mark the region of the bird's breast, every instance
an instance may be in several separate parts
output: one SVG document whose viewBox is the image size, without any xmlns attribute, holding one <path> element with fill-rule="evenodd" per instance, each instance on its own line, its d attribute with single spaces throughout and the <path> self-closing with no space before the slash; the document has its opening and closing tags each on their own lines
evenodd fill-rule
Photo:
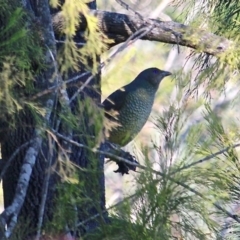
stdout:
<svg viewBox="0 0 240 240">
<path fill-rule="evenodd" d="M 123 107 L 119 110 L 118 119 L 120 126 L 112 130 L 110 137 L 110 141 L 114 142 L 123 146 L 132 140 L 140 131 L 146 122 L 151 112 L 152 106 L 154 101 L 155 91 L 152 91 L 144 89 L 138 89 L 138 90 L 128 93 L 124 102 Z"/>
<path fill-rule="evenodd" d="M 139 90 L 133 93 L 134 94 L 129 94 L 126 98 L 124 106 L 119 114 L 119 121 L 124 123 L 124 122 L 128 123 L 127 127 L 133 129 L 131 128 L 138 129 L 143 127 L 143 126 L 146 122 L 151 112 L 152 107 L 154 99 L 154 93 L 150 93 L 143 89 L 144 90 L 140 89 Z"/>
</svg>

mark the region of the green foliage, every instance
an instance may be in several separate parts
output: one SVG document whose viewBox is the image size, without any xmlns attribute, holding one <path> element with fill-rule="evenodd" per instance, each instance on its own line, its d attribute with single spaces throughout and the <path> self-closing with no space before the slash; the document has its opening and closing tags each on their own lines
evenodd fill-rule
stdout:
<svg viewBox="0 0 240 240">
<path fill-rule="evenodd" d="M 237 1 L 224 0 L 226 1 L 216 1 L 215 6 L 214 17 L 216 18 L 216 22 L 218 22 L 218 32 L 222 35 L 233 38 L 238 39 L 237 32 L 239 31 L 240 23 L 239 25 L 240 17 L 240 3 Z"/>
<path fill-rule="evenodd" d="M 56 233 L 60 232 L 64 229 L 70 229 L 79 233 L 79 227 L 81 224 L 80 220 L 83 220 L 83 223 L 89 216 L 89 211 L 95 208 L 99 208 L 98 202 L 101 194 L 99 187 L 99 176 L 100 172 L 98 168 L 99 166 L 96 157 L 91 153 L 89 153 L 89 159 L 88 165 L 90 165 L 90 168 L 81 168 L 68 160 L 64 159 L 64 161 L 59 160 L 59 169 L 58 173 L 62 180 L 58 185 L 57 191 L 58 193 L 55 200 L 54 212 L 53 219 L 47 224 L 46 229 L 47 232 Z M 88 221 L 86 221 L 87 224 L 82 224 L 82 230 L 87 226 Z M 90 193 L 90 196 L 85 194 L 86 192 Z"/>
<path fill-rule="evenodd" d="M 98 22 L 97 18 L 89 14 L 89 10 L 86 4 L 89 1 L 77 1 L 71 0 L 65 2 L 61 7 L 62 10 L 61 15 L 64 20 L 64 23 L 61 30 L 62 34 L 66 37 L 63 45 L 59 52 L 58 56 L 58 60 L 61 72 L 63 74 L 70 70 L 80 70 L 80 62 L 86 67 L 89 65 L 88 60 L 91 57 L 93 66 L 86 69 L 95 73 L 97 72 L 98 66 L 97 60 L 98 56 L 106 50 L 107 38 L 99 31 Z M 79 14 L 83 14 L 87 23 L 87 29 L 83 34 L 82 38 L 85 43 L 75 43 L 74 39 L 78 26 L 81 24 Z M 52 1 L 52 6 L 57 6 L 56 1 Z M 103 41 L 99 41 L 100 38 Z"/>
<path fill-rule="evenodd" d="M 56 202 L 54 215 L 53 219 L 48 227 L 52 232 L 53 228 L 55 232 L 60 232 L 61 230 L 66 228 L 66 226 L 76 227 L 76 224 L 78 220 L 77 211 L 77 207 L 80 203 L 80 205 L 85 205 L 90 201 L 82 196 L 81 188 L 82 190 L 83 186 L 83 183 L 76 183 L 76 181 L 69 181 L 63 183 L 59 185 L 58 190 L 59 196 Z"/>
<path fill-rule="evenodd" d="M 1 1 L 0 6 L 1 17 L 0 22 L 1 22 L 0 33 L 0 108 L 0 120 L 4 119 L 22 109 L 25 103 L 24 96 L 33 91 L 34 85 L 34 77 L 33 73 L 35 74 L 43 67 L 42 60 L 42 51 L 40 45 L 39 38 L 36 33 L 26 24 L 26 20 L 27 16 L 25 12 L 13 2 L 11 4 Z"/>
</svg>

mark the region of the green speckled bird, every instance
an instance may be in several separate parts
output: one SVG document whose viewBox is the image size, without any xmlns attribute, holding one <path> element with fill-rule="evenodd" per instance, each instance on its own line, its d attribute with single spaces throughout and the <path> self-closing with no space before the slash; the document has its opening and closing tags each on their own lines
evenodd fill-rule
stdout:
<svg viewBox="0 0 240 240">
<path fill-rule="evenodd" d="M 155 95 L 158 89 L 160 83 L 164 77 L 171 75 L 171 72 L 163 71 L 157 68 L 148 68 L 140 73 L 132 82 L 125 86 L 117 90 L 108 97 L 103 103 L 105 111 L 105 116 L 109 119 L 118 123 L 117 127 L 111 129 L 108 140 L 113 143 L 123 146 L 127 145 L 141 130 L 146 122 L 151 112 L 154 101 Z M 117 112 L 115 118 L 112 113 L 113 111 Z"/>
</svg>

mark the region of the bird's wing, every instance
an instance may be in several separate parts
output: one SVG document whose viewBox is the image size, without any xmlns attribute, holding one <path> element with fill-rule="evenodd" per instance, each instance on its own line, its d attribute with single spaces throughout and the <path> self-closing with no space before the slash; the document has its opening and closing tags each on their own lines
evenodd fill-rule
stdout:
<svg viewBox="0 0 240 240">
<path fill-rule="evenodd" d="M 107 112 L 112 111 L 110 110 L 116 111 L 118 112 L 122 107 L 124 104 L 126 98 L 127 90 L 126 92 L 125 87 L 122 87 L 121 90 L 117 90 L 111 94 L 108 98 L 104 100 L 103 105 L 106 112 L 106 114 L 107 117 L 110 117 L 108 113 Z"/>
</svg>

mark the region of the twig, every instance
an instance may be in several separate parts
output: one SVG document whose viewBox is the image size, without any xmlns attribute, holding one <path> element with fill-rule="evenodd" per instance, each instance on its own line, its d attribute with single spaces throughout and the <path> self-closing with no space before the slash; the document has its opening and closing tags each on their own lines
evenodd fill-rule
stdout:
<svg viewBox="0 0 240 240">
<path fill-rule="evenodd" d="M 81 144 L 73 140 L 66 137 L 59 133 L 54 130 L 50 131 L 46 130 L 51 134 L 54 133 L 55 135 L 64 140 L 80 148 L 83 148 L 95 153 L 102 154 L 111 158 L 111 157 L 117 160 L 122 161 L 133 166 L 137 167 L 141 166 L 139 164 L 132 162 L 124 158 L 116 156 L 117 155 L 113 154 L 94 148 L 89 147 L 83 144 Z"/>
<path fill-rule="evenodd" d="M 232 148 L 236 148 L 240 147 L 240 143 L 236 143 L 238 144 L 235 144 L 231 146 L 224 148 L 224 149 L 207 156 L 201 159 L 190 164 L 184 166 L 171 173 L 171 175 L 181 171 L 189 168 L 195 165 L 202 163 L 211 159 L 226 152 L 230 149 Z"/>
<path fill-rule="evenodd" d="M 169 176 L 167 176 L 164 174 L 160 172 L 154 170 L 150 170 L 157 174 L 163 177 L 165 177 L 169 180 L 181 186 L 200 197 L 203 199 L 210 201 L 216 208 L 220 210 L 224 213 L 229 217 L 233 219 L 239 223 L 240 223 L 240 221 L 239 217 L 234 214 L 231 213 L 225 209 L 220 206 L 220 205 L 213 202 L 207 197 L 206 197 L 202 194 L 189 186 L 183 183 L 176 180 Z"/>
<path fill-rule="evenodd" d="M 46 168 L 47 172 L 46 176 L 45 176 L 43 184 L 43 188 L 41 198 L 41 202 L 40 202 L 38 218 L 37 230 L 37 234 L 35 240 L 37 240 L 40 238 L 42 225 L 46 202 L 48 190 L 49 185 L 49 181 L 51 173 L 50 168 L 52 164 L 53 155 L 52 150 L 53 149 L 51 145 L 52 145 L 52 143 L 49 147 L 49 151 L 48 152 L 49 154 L 47 160 L 48 163 Z M 49 136 L 49 143 L 51 142 L 51 138 Z M 41 155 L 44 156 L 44 154 Z"/>
<path fill-rule="evenodd" d="M 136 193 L 132 194 L 132 195 L 125 198 L 121 201 L 109 207 L 101 212 L 102 213 L 106 213 L 110 210 L 118 206 L 131 199 L 137 195 L 137 193 Z M 81 222 L 77 224 L 77 227 L 83 226 L 88 222 L 94 219 L 95 219 L 100 216 L 100 213 L 98 213 Z M 140 190 L 137 191 L 140 192 Z"/>
<path fill-rule="evenodd" d="M 63 81 L 54 85 L 47 89 L 41 92 L 36 94 L 30 98 L 30 100 L 34 100 L 45 95 L 57 90 L 59 88 L 63 85 L 65 84 L 69 84 L 79 79 L 80 78 L 82 78 L 89 74 L 92 74 L 89 72 L 85 72 L 80 74 L 79 74 L 65 81 Z"/>
<path fill-rule="evenodd" d="M 136 11 L 123 1 L 121 0 L 116 0 L 117 4 L 118 3 L 122 6 L 127 10 L 129 10 L 133 12 L 133 13 L 139 17 L 139 18 L 144 24 L 148 24 L 154 28 L 157 27 L 159 27 L 166 31 L 170 32 L 175 36 L 178 49 L 178 53 L 180 52 L 179 45 L 179 44 L 181 37 L 181 33 L 177 32 L 174 31 L 169 28 L 167 28 L 159 24 L 158 24 L 150 19 L 146 18 L 144 18 L 141 14 Z"/>
<path fill-rule="evenodd" d="M 35 240 L 41 239 L 40 238 L 41 234 L 41 230 L 43 222 L 43 219 L 45 208 L 47 197 L 48 189 L 49 185 L 49 181 L 51 173 L 50 168 L 52 164 L 53 156 L 53 144 L 51 140 L 50 136 L 48 136 L 49 142 L 49 147 L 48 156 L 46 160 L 47 162 L 47 166 L 45 170 L 47 170 L 47 172 L 44 179 L 43 184 L 42 192 L 41 196 L 41 200 L 39 208 L 38 219 L 37 228 L 37 232 Z M 55 59 L 54 55 L 51 50 L 47 46 L 51 59 L 54 65 L 54 70 L 57 75 L 57 82 L 60 83 L 58 82 L 62 83 L 62 80 L 58 72 L 57 62 Z M 68 97 L 66 91 L 66 89 L 61 88 L 60 93 L 59 101 L 65 103 L 63 102 L 68 101 Z M 46 117 L 49 121 L 51 112 L 49 111 L 47 116 Z M 42 152 L 42 156 L 44 157 L 44 155 Z M 53 107 L 53 106 L 54 105 L 50 106 Z"/>
<path fill-rule="evenodd" d="M 78 46 L 82 46 L 86 45 L 86 43 L 82 43 L 76 42 L 74 43 Z M 54 42 L 58 43 L 62 43 L 63 44 L 67 41 L 63 41 L 57 40 Z"/>
<path fill-rule="evenodd" d="M 136 15 L 143 21 L 146 22 L 146 18 L 145 20 L 144 17 L 132 8 L 127 4 L 124 2 L 120 0 L 116 0 L 117 4 L 118 3 L 127 10 L 130 10 L 131 11 Z"/>
</svg>

